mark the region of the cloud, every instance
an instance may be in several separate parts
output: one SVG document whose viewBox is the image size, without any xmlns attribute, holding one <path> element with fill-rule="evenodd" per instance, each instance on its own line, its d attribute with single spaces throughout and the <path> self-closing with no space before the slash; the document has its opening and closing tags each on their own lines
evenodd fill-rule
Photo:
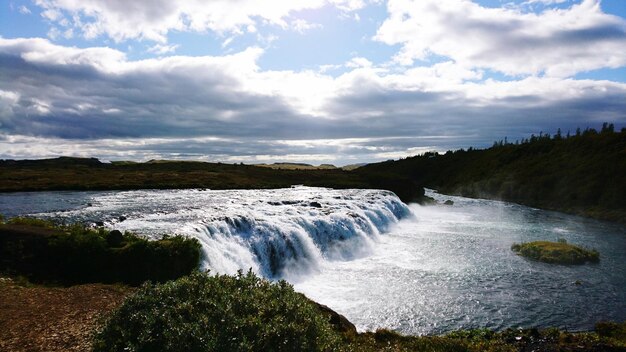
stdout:
<svg viewBox="0 0 626 352">
<path fill-rule="evenodd" d="M 82 49 L 56 45 L 45 39 L 0 39 L 0 158 L 44 157 L 62 154 L 92 156 L 108 159 L 129 159 L 178 158 L 256 162 L 299 160 L 343 164 L 384 159 L 414 153 L 425 148 L 443 150 L 451 148 L 490 145 L 493 140 L 508 136 L 511 141 L 537 132 L 599 125 L 604 121 L 626 124 L 626 84 L 606 81 L 564 79 L 556 77 L 530 77 L 508 82 L 482 80 L 482 72 L 451 61 L 398 71 L 355 58 L 347 72 L 336 77 L 313 71 L 263 71 L 256 64 L 265 50 L 253 47 L 231 55 L 194 57 L 178 56 L 134 61 L 118 50 L 100 47 Z"/>
<path fill-rule="evenodd" d="M 523 3 L 524 5 L 533 4 L 538 4 L 536 3 L 547 5 L 558 4 L 563 3 L 569 1 L 567 0 L 528 0 Z"/>
<path fill-rule="evenodd" d="M 319 29 L 323 26 L 319 24 L 310 23 L 305 20 L 301 19 L 294 19 L 296 20 L 291 21 L 291 25 L 290 25 L 293 30 L 300 33 L 304 33 L 311 30 L 315 29 Z"/>
<path fill-rule="evenodd" d="M 511 75 L 543 75 L 557 77 L 568 77 L 580 72 L 604 68 L 616 68 L 626 65 L 626 19 L 603 13 L 598 0 L 584 0 L 565 9 L 547 8 L 538 13 L 522 11 L 519 7 L 489 8 L 468 0 L 389 0 L 387 5 L 389 16 L 378 30 L 374 39 L 392 45 L 399 44 L 403 47 L 394 59 L 401 64 L 412 65 L 415 60 L 427 60 L 435 55 L 449 58 L 466 67 L 489 69 Z M 554 2 L 541 1 L 545 4 Z"/>
<path fill-rule="evenodd" d="M 179 45 L 178 45 L 157 44 L 148 49 L 147 51 L 158 55 L 162 55 L 175 52 Z"/>
<path fill-rule="evenodd" d="M 317 9 L 327 5 L 334 6 L 343 11 L 352 11 L 365 6 L 364 2 L 359 0 L 314 0 L 261 2 L 252 0 L 214 0 L 210 1 L 194 0 L 136 0 L 132 1 L 120 0 L 35 0 L 36 4 L 44 9 L 43 15 L 52 22 L 66 21 L 79 29 L 86 38 L 94 38 L 101 35 L 106 35 L 119 42 L 129 39 L 143 39 L 165 43 L 169 30 L 203 32 L 209 30 L 219 33 L 241 33 L 255 28 L 257 23 L 265 23 L 285 28 L 289 27 L 287 19 L 292 13 L 309 9 Z"/>
<path fill-rule="evenodd" d="M 357 57 L 353 58 L 344 65 L 349 68 L 370 67 L 372 66 L 372 62 L 362 57 Z"/>
<path fill-rule="evenodd" d="M 31 10 L 27 7 L 23 5 L 19 7 L 18 10 L 20 13 L 25 15 L 27 14 L 31 14 Z"/>
</svg>

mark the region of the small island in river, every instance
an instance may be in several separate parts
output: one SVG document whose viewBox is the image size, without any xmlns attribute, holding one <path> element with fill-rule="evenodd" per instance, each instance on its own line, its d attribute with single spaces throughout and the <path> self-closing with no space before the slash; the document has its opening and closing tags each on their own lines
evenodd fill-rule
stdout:
<svg viewBox="0 0 626 352">
<path fill-rule="evenodd" d="M 555 264 L 563 264 L 567 265 L 574 264 L 580 265 L 588 262 L 595 263 L 599 262 L 599 253 L 595 250 L 586 249 L 575 245 L 569 244 L 564 240 L 559 240 L 558 242 L 542 241 L 538 241 L 518 244 L 516 243 L 512 245 L 511 250 L 524 257 L 543 262 Z"/>
</svg>

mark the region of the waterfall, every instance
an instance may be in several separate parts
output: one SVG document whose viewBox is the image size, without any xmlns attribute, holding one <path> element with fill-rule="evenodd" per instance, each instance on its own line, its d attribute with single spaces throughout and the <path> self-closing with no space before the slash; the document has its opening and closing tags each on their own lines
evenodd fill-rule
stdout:
<svg viewBox="0 0 626 352">
<path fill-rule="evenodd" d="M 306 187 L 294 187 L 288 189 L 266 190 L 234 190 L 222 191 L 200 190 L 161 190 L 95 193 L 89 201 L 90 206 L 61 213 L 55 215 L 86 221 L 92 219 L 104 221 L 106 227 L 131 231 L 156 237 L 165 233 L 177 233 L 197 238 L 202 245 L 203 255 L 202 268 L 218 273 L 233 273 L 239 270 L 252 270 L 268 278 L 281 278 L 304 274 L 315 270 L 323 261 L 349 260 L 366 254 L 373 246 L 376 237 L 388 230 L 389 226 L 412 213 L 392 192 L 379 190 L 340 190 Z"/>
</svg>

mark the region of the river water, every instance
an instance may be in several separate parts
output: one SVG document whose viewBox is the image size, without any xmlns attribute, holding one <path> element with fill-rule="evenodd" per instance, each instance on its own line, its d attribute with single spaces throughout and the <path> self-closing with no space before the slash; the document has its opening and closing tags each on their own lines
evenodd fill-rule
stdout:
<svg viewBox="0 0 626 352">
<path fill-rule="evenodd" d="M 152 190 L 140 191 L 12 193 L 0 195 L 0 212 L 6 216 L 29 215 L 90 223 L 102 220 L 108 228 L 132 231 L 156 238 L 164 234 L 178 233 L 198 238 L 203 247 L 203 268 L 220 273 L 235 273 L 238 269 L 251 270 L 271 279 L 285 279 L 294 284 L 295 289 L 343 314 L 361 330 L 387 328 L 410 334 L 437 334 L 456 329 L 484 327 L 494 329 L 554 326 L 574 331 L 592 329 L 595 322 L 602 320 L 626 321 L 626 227 L 502 202 L 447 196 L 428 191 L 437 201 L 452 200 L 454 205 L 421 206 L 403 203 L 390 192 L 371 190 L 337 190 L 303 187 L 289 189 L 220 191 L 190 190 Z M 509 247 L 515 242 L 558 239 L 596 249 L 601 253 L 601 263 L 579 266 L 551 265 L 527 260 L 512 253 Z"/>
</svg>

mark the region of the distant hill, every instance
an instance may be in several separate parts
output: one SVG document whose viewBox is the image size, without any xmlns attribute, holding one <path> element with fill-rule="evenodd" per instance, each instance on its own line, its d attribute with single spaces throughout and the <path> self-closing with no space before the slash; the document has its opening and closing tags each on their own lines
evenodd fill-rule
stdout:
<svg viewBox="0 0 626 352">
<path fill-rule="evenodd" d="M 492 148 L 481 150 L 474 149 L 451 151 L 444 154 L 431 153 L 399 160 L 367 165 L 357 170 L 366 174 L 381 173 L 406 177 L 418 184 L 439 190 L 443 193 L 482 198 L 505 200 L 540 208 L 560 211 L 626 223 L 626 128 L 616 133 L 611 125 L 605 124 L 601 130 L 588 129 L 564 136 L 560 131 L 553 136 L 547 135 L 533 136 L 520 142 L 498 141 Z"/>
<path fill-rule="evenodd" d="M 295 170 L 326 170 L 337 169 L 337 167 L 333 165 L 329 164 L 322 164 L 318 166 L 302 163 L 275 163 L 271 164 L 256 164 L 253 166 L 265 167 L 274 169 Z"/>
<path fill-rule="evenodd" d="M 330 165 L 307 168 L 305 164 L 275 164 L 275 167 L 263 167 L 239 164 L 209 163 L 205 162 L 152 160 L 146 163 L 126 162 L 101 163 L 98 159 L 61 157 L 53 159 L 33 160 L 0 160 L 0 192 L 66 190 L 104 190 L 204 188 L 211 189 L 260 189 L 289 187 L 293 185 L 300 185 L 343 189 L 350 188 L 362 188 L 383 189 L 392 191 L 405 202 L 422 200 L 424 189 L 404 176 L 395 174 L 391 175 L 370 174 L 346 171 Z M 289 167 L 277 167 L 283 165 Z"/>
<path fill-rule="evenodd" d="M 274 169 L 297 170 L 325 170 L 340 169 L 350 171 L 357 169 L 363 166 L 367 165 L 367 163 L 352 164 L 340 167 L 330 164 L 322 164 L 318 166 L 302 163 L 274 163 L 272 164 L 256 164 L 253 166 L 265 167 Z"/>
<path fill-rule="evenodd" d="M 358 163 L 356 164 L 352 164 L 341 167 L 341 169 L 349 171 L 357 169 L 366 165 L 368 164 L 366 163 Z"/>
</svg>

